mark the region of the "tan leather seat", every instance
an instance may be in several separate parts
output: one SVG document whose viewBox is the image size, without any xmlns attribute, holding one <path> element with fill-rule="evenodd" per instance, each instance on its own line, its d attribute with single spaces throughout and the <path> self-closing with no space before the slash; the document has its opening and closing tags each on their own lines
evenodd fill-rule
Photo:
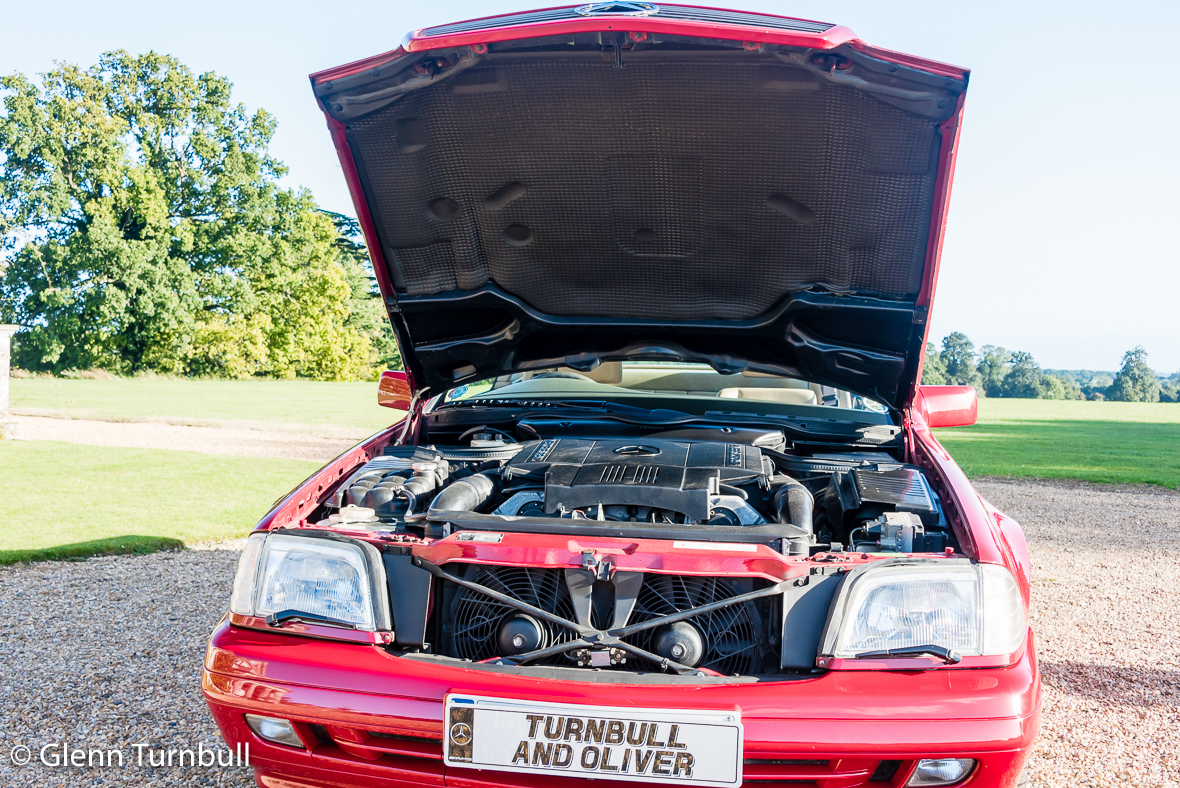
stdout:
<svg viewBox="0 0 1180 788">
<path fill-rule="evenodd" d="M 718 391 L 718 396 L 724 398 L 757 400 L 771 402 L 793 404 L 814 405 L 818 404 L 816 393 L 808 388 L 732 387 Z"/>
<path fill-rule="evenodd" d="M 622 362 L 603 362 L 591 371 L 581 371 L 566 367 L 558 367 L 556 371 L 572 373 L 590 378 L 594 382 L 611 385 L 618 385 L 622 380 Z"/>
<path fill-rule="evenodd" d="M 622 362 L 618 361 L 600 363 L 596 368 L 590 371 L 582 373 L 596 382 L 604 384 L 615 385 L 622 382 Z"/>
</svg>

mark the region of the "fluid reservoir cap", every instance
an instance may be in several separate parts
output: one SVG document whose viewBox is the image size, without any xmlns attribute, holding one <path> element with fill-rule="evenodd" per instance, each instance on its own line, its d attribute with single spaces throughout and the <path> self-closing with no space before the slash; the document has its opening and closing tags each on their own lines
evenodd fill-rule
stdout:
<svg viewBox="0 0 1180 788">
<path fill-rule="evenodd" d="M 426 461 L 422 462 L 414 462 L 411 466 L 415 473 L 429 473 L 435 471 L 438 463 Z"/>
<path fill-rule="evenodd" d="M 341 508 L 339 512 L 333 514 L 328 517 L 328 521 L 332 523 L 370 522 L 377 519 L 375 515 L 375 511 L 371 508 L 353 505 L 348 505 Z"/>
</svg>

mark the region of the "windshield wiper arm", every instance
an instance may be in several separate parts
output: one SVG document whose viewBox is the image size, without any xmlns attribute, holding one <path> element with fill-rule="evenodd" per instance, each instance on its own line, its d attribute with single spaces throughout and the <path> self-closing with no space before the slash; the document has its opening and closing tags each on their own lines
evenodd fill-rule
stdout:
<svg viewBox="0 0 1180 788">
<path fill-rule="evenodd" d="M 665 409 L 646 409 L 608 401 L 564 400 L 534 400 L 516 401 L 508 399 L 500 400 L 487 400 L 476 399 L 468 401 L 460 401 L 446 403 L 445 407 L 490 407 L 519 408 L 524 410 L 555 413 L 561 411 L 566 411 L 563 415 L 571 415 L 568 411 L 579 411 L 596 414 L 607 414 L 637 421 L 660 423 L 699 419 L 700 417 L 680 411 Z"/>
<path fill-rule="evenodd" d="M 927 656 L 939 657 L 949 664 L 958 664 L 962 658 L 958 652 L 941 646 L 933 645 L 923 645 L 859 653 L 855 655 L 855 659 L 888 658 L 905 658 Z"/>
<path fill-rule="evenodd" d="M 268 626 L 277 627 L 292 622 L 314 624 L 352 629 L 358 629 L 355 624 L 345 621 L 318 614 L 301 611 L 294 609 L 289 609 L 269 614 L 265 620 Z"/>
<path fill-rule="evenodd" d="M 699 418 L 690 414 L 680 411 L 668 409 L 650 409 L 637 407 L 620 403 L 604 401 L 560 400 L 550 402 L 555 407 L 588 410 L 602 410 L 611 414 L 630 417 L 643 420 L 663 421 L 676 419 Z"/>
</svg>

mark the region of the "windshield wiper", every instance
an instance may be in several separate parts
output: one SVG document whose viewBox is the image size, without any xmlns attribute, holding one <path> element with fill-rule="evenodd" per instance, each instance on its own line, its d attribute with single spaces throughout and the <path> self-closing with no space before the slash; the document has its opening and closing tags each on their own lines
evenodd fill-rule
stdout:
<svg viewBox="0 0 1180 788">
<path fill-rule="evenodd" d="M 666 409 L 648 409 L 617 403 L 605 401 L 590 401 L 566 400 L 551 403 L 558 407 L 585 410 L 601 410 L 612 414 L 645 420 L 664 421 L 683 419 L 694 419 L 699 417 L 681 411 Z"/>
<path fill-rule="evenodd" d="M 926 656 L 932 656 L 940 658 L 949 664 L 958 664 L 962 658 L 958 652 L 941 646 L 933 645 L 923 645 L 859 653 L 855 655 L 855 659 L 890 658 L 906 658 Z"/>
<path fill-rule="evenodd" d="M 352 629 L 358 629 L 353 623 L 317 614 L 291 609 L 271 613 L 265 620 L 268 626 L 278 627 L 290 622 L 314 624 Z"/>
<path fill-rule="evenodd" d="M 638 421 L 664 423 L 685 420 L 696 420 L 698 416 L 679 411 L 667 409 L 648 409 L 604 401 L 558 400 L 528 400 L 522 401 L 506 400 L 475 400 L 447 403 L 445 407 L 499 407 L 552 412 L 558 410 L 600 414 L 604 413 Z"/>
<path fill-rule="evenodd" d="M 736 411 L 707 411 L 700 415 L 667 409 L 648 409 L 613 402 L 593 400 L 501 400 L 477 399 L 446 403 L 445 408 L 513 408 L 559 419 L 579 414 L 610 418 L 628 423 L 652 426 L 715 423 L 737 426 L 764 427 L 771 425 L 783 429 L 790 437 L 843 445 L 885 446 L 893 442 L 902 429 L 894 425 L 875 424 L 784 414 L 751 413 Z"/>
</svg>

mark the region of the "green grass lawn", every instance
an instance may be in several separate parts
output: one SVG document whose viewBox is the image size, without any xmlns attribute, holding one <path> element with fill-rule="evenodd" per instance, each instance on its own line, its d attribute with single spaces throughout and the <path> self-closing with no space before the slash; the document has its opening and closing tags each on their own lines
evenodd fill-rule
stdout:
<svg viewBox="0 0 1180 788">
<path fill-rule="evenodd" d="M 141 552 L 246 535 L 271 505 L 317 468 L 318 462 L 219 456 L 186 452 L 102 447 L 50 442 L 9 441 L 0 443 L 0 563 L 74 557 L 117 552 Z"/>
<path fill-rule="evenodd" d="M 979 405 L 979 421 L 974 427 L 938 429 L 935 434 L 969 476 L 1004 476 L 1077 479 L 1105 483 L 1141 483 L 1180 488 L 1180 403 L 1135 403 L 1002 399 L 982 399 Z"/>
<path fill-rule="evenodd" d="M 111 379 L 11 379 L 10 407 L 17 411 L 48 412 L 79 418 L 114 420 L 162 419 L 187 424 L 236 422 L 263 422 L 350 428 L 370 434 L 400 419 L 401 413 L 376 405 L 376 382 L 250 381 Z"/>
</svg>

